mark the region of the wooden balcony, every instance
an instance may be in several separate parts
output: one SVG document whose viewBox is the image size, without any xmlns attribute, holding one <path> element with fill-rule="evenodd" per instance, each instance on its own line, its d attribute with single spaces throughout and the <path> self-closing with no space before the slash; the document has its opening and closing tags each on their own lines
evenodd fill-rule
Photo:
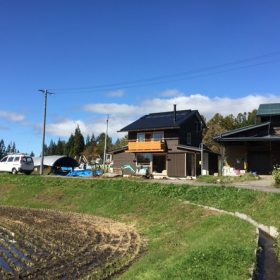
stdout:
<svg viewBox="0 0 280 280">
<path fill-rule="evenodd" d="M 128 144 L 128 148 L 127 152 L 163 152 L 164 150 L 164 142 L 163 142 L 159 140 L 158 141 L 152 140 L 148 140 L 144 141 L 129 141 Z"/>
</svg>

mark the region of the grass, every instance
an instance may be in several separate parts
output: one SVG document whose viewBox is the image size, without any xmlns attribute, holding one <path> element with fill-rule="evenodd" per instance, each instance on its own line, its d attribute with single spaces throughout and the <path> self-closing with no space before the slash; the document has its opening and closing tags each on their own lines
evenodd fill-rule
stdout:
<svg viewBox="0 0 280 280">
<path fill-rule="evenodd" d="M 248 270 L 254 260 L 253 252 L 255 247 L 255 229 L 250 225 L 238 219 L 185 204 L 180 200 L 187 200 L 233 211 L 236 210 L 250 214 L 258 220 L 267 223 L 273 213 L 277 213 L 280 196 L 222 187 L 203 187 L 179 186 L 154 184 L 124 180 L 87 180 L 43 177 L 35 176 L 15 176 L 3 174 L 0 178 L 0 204 L 38 208 L 48 208 L 87 213 L 110 218 L 132 225 L 140 232 L 147 241 L 144 255 L 119 277 L 119 279 L 223 279 L 249 279 Z M 272 220 L 276 225 L 277 218 L 280 214 Z"/>
<path fill-rule="evenodd" d="M 209 175 L 199 176 L 197 179 L 198 182 L 214 184 L 220 183 L 218 184 L 227 184 L 239 182 L 251 181 L 260 180 L 260 178 L 259 176 L 255 176 L 251 173 L 247 173 L 249 174 L 246 174 L 238 176 L 215 176 Z"/>
</svg>

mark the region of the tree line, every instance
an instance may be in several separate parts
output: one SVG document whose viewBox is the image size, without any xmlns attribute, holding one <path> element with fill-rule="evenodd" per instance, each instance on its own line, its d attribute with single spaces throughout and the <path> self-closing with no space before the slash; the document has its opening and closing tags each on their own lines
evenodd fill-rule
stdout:
<svg viewBox="0 0 280 280">
<path fill-rule="evenodd" d="M 60 139 L 56 142 L 52 140 L 50 141 L 49 145 L 45 145 L 44 150 L 44 155 L 67 155 L 73 157 L 78 157 L 83 155 L 90 161 L 103 156 L 105 140 L 105 133 L 100 133 L 97 137 L 93 134 L 84 137 L 78 125 L 74 132 L 70 135 L 69 139 L 65 141 Z M 109 151 L 127 145 L 127 138 L 126 136 L 120 139 L 117 139 L 115 143 L 113 144 L 112 138 L 107 135 L 107 142 L 106 140 L 107 151 Z"/>
<path fill-rule="evenodd" d="M 251 125 L 257 124 L 260 120 L 256 117 L 257 110 L 255 109 L 250 112 L 238 113 L 236 117 L 232 114 L 225 116 L 220 115 L 222 114 L 217 113 L 208 121 L 206 123 L 207 127 L 203 135 L 203 143 L 210 149 L 215 152 L 221 153 L 220 145 L 213 140 L 214 137 L 227 131 L 240 128 Z"/>
<path fill-rule="evenodd" d="M 19 151 L 17 150 L 15 142 L 11 142 L 6 146 L 4 141 L 2 138 L 0 141 L 0 159 L 4 157 L 8 154 L 13 153 L 18 153 Z"/>
</svg>

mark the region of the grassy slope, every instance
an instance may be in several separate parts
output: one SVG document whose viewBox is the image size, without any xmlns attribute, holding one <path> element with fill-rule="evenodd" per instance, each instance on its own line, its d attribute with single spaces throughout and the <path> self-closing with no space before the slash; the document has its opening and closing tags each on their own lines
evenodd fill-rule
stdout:
<svg viewBox="0 0 280 280">
<path fill-rule="evenodd" d="M 177 198 L 188 199 L 196 202 L 220 206 L 235 207 L 248 205 L 256 194 L 245 191 L 236 194 L 234 190 L 190 187 L 154 185 L 122 180 L 84 180 L 52 178 L 42 178 L 34 176 L 20 176 L 0 175 L 0 204 L 30 207 L 50 208 L 89 213 L 111 218 L 131 224 L 148 239 L 147 251 L 130 269 L 120 276 L 120 279 L 240 279 L 248 279 L 248 269 L 253 261 L 254 239 L 254 228 L 247 224 L 235 218 L 216 214 L 179 202 Z"/>
</svg>

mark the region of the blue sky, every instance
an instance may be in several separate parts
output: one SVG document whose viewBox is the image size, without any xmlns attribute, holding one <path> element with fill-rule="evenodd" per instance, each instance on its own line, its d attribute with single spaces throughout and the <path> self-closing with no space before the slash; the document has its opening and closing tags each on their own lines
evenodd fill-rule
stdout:
<svg viewBox="0 0 280 280">
<path fill-rule="evenodd" d="M 0 98 L 0 137 L 7 143 L 14 140 L 21 152 L 34 152 L 38 155 L 40 150 L 43 98 L 37 89 L 46 88 L 56 93 L 48 98 L 47 143 L 50 139 L 67 138 L 78 123 L 85 134 L 92 133 L 98 134 L 104 131 L 106 114 L 110 114 L 109 131 L 111 136 L 118 137 L 116 131 L 143 114 L 157 111 L 172 110 L 172 104 L 177 103 L 178 109 L 196 109 L 209 118 L 216 112 L 225 114 L 249 111 L 257 107 L 259 103 L 270 102 L 280 102 L 279 78 L 280 58 L 280 1 L 238 0 L 203 0 L 164 0 L 160 1 L 134 0 L 107 1 L 81 0 L 40 1 L 30 0 L 0 0 Z"/>
</svg>

